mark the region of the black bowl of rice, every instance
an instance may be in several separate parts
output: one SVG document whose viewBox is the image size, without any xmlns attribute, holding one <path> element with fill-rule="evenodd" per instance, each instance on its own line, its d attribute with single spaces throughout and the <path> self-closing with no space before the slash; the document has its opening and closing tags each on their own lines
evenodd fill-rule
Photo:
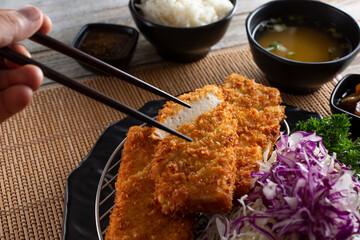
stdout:
<svg viewBox="0 0 360 240">
<path fill-rule="evenodd" d="M 180 62 L 191 62 L 196 61 L 206 56 L 209 52 L 212 46 L 219 42 L 224 35 L 234 14 L 237 0 L 215 0 L 211 1 L 197 0 L 190 1 L 186 0 L 169 1 L 163 0 L 130 0 L 129 5 L 130 11 L 138 29 L 145 37 L 156 49 L 160 56 L 168 60 Z"/>
</svg>

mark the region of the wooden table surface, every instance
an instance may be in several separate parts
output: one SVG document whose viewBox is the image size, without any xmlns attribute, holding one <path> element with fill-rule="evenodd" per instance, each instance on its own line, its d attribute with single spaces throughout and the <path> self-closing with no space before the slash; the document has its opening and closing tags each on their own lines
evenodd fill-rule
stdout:
<svg viewBox="0 0 360 240">
<path fill-rule="evenodd" d="M 0 0 L 0 6 L 6 8 L 18 8 L 28 4 L 36 6 L 42 9 L 52 20 L 53 24 L 53 29 L 49 35 L 67 44 L 70 44 L 82 26 L 88 23 L 100 22 L 126 25 L 136 27 L 128 8 L 128 0 L 45 0 Z M 217 51 L 230 48 L 248 47 L 248 45 L 245 28 L 245 20 L 249 12 L 268 1 L 266 0 L 238 0 L 236 13 L 224 38 L 213 47 L 211 51 Z M 54 51 L 27 40 L 23 42 L 28 48 L 32 54 L 33 58 L 75 79 L 83 79 L 92 76 L 92 73 L 85 70 L 75 61 Z M 129 66 L 132 67 L 164 61 L 162 58 L 158 56 L 153 46 L 140 34 L 140 36 L 134 56 Z M 360 0 L 324 0 L 324 2 L 335 6 L 346 12 L 356 19 L 359 24 L 360 20 Z M 354 61 L 342 74 L 343 75 L 350 73 L 360 73 L 360 54 Z M 45 79 L 43 87 L 50 86 L 54 84 L 51 80 Z"/>
</svg>

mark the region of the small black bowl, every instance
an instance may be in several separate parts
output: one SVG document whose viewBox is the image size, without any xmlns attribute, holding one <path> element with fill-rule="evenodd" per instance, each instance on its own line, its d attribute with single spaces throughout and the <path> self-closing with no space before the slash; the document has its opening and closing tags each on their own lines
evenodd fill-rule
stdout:
<svg viewBox="0 0 360 240">
<path fill-rule="evenodd" d="M 350 94 L 355 92 L 355 86 L 360 83 L 360 74 L 349 74 L 342 78 L 336 86 L 333 91 L 330 100 L 330 105 L 332 113 L 344 113 L 351 117 L 350 121 L 351 123 L 351 131 L 352 135 L 359 137 L 360 137 L 360 116 L 357 115 L 352 112 L 350 112 L 339 107 L 339 103 L 341 99 Z"/>
<path fill-rule="evenodd" d="M 316 91 L 325 83 L 330 81 L 350 64 L 356 56 L 360 49 L 360 31 L 359 26 L 353 18 L 344 12 L 332 6 L 316 0 L 277 0 L 266 3 L 250 13 L 246 20 L 246 29 L 251 51 L 255 62 L 258 66 L 265 74 L 272 85 L 285 92 L 297 94 L 307 94 Z M 351 49 L 347 55 L 336 60 L 325 62 L 303 62 L 295 61 L 280 57 L 264 49 L 261 45 L 256 42 L 255 37 L 256 30 L 261 22 L 284 15 L 300 15 L 327 24 L 332 25 L 339 29 L 349 41 Z"/>
<path fill-rule="evenodd" d="M 140 4 L 141 0 L 129 0 L 129 8 L 132 16 L 139 30 L 145 37 L 156 49 L 159 55 L 165 59 L 180 62 L 191 62 L 196 61 L 206 56 L 209 52 L 212 46 L 216 44 L 224 35 L 235 12 L 237 0 L 231 0 L 234 6 L 231 12 L 225 17 L 216 22 L 202 26 L 196 27 L 173 27 L 165 26 L 150 22 L 143 17 L 140 9 L 136 7 L 136 4 Z"/>
<path fill-rule="evenodd" d="M 125 69 L 132 59 L 138 39 L 138 34 L 137 30 L 131 27 L 121 25 L 100 23 L 92 23 L 84 26 L 79 32 L 73 41 L 72 46 L 89 54 L 111 65 L 120 69 Z M 100 71 L 80 62 L 79 62 L 84 68 L 95 73 L 102 73 Z"/>
</svg>

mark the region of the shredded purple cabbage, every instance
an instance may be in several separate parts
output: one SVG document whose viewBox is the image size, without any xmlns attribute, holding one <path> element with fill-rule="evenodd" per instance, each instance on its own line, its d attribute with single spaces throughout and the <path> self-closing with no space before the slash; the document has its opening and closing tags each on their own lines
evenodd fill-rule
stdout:
<svg viewBox="0 0 360 240">
<path fill-rule="evenodd" d="M 295 239 L 347 239 L 352 235 L 360 233 L 359 196 L 360 185 L 358 180 L 353 176 L 354 172 L 336 160 L 335 156 L 329 157 L 320 137 L 314 133 L 296 132 L 291 135 L 282 135 L 276 144 L 276 160 L 272 163 L 268 172 L 252 173 L 252 177 L 257 179 L 248 196 L 244 201 L 246 207 L 252 211 L 251 215 L 239 217 L 231 223 L 231 229 L 227 229 L 225 235 L 233 237 L 234 228 L 239 235 L 246 223 L 251 226 L 269 239 L 282 239 L 286 238 Z M 265 208 L 261 209 L 252 209 L 249 205 L 260 198 Z M 259 218 L 267 220 L 264 225 L 258 224 Z"/>
</svg>

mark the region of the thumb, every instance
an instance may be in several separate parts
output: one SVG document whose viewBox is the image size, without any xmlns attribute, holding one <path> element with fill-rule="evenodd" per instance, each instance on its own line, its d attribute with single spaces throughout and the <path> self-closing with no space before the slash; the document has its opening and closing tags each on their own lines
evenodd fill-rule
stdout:
<svg viewBox="0 0 360 240">
<path fill-rule="evenodd" d="M 42 12 L 38 8 L 31 6 L 27 6 L 16 11 L 14 10 L 0 9 L 0 47 L 3 47 L 26 39 L 33 35 L 42 25 L 43 20 L 43 16 Z"/>
</svg>

